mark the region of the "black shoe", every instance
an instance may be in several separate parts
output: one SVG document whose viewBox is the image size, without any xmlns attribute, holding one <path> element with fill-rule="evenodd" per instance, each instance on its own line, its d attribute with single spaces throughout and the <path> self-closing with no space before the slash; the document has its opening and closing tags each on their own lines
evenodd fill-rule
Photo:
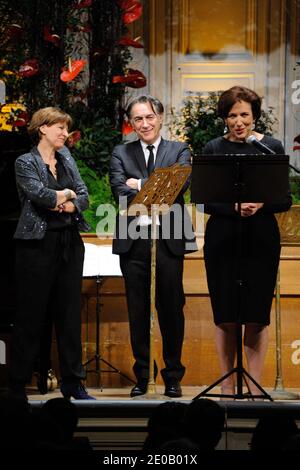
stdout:
<svg viewBox="0 0 300 470">
<path fill-rule="evenodd" d="M 81 382 L 68 382 L 66 383 L 62 383 L 60 389 L 62 394 L 64 398 L 70 399 L 71 397 L 78 400 L 95 400 L 97 399 L 93 397 L 88 394 L 87 391 L 84 386 Z"/>
<path fill-rule="evenodd" d="M 169 378 L 171 379 L 166 380 L 165 387 L 165 391 L 164 395 L 168 396 L 172 398 L 177 398 L 182 396 L 182 390 L 178 379 L 173 378 Z"/>
<path fill-rule="evenodd" d="M 38 373 L 37 376 L 37 387 L 40 394 L 44 394 L 43 395 L 48 393 L 48 374 L 46 373 Z"/>
<path fill-rule="evenodd" d="M 143 379 L 139 379 L 136 384 L 132 389 L 129 396 L 134 397 L 146 394 L 147 390 L 148 383 L 148 379 L 142 378 Z"/>
</svg>

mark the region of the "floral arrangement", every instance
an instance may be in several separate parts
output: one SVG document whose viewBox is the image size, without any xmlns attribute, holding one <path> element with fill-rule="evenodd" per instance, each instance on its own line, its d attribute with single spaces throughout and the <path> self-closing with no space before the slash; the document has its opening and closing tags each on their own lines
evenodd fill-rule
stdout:
<svg viewBox="0 0 300 470">
<path fill-rule="evenodd" d="M 86 161 L 101 177 L 107 169 L 108 152 L 102 150 L 116 144 L 116 135 L 121 142 L 123 130 L 125 135 L 132 130 L 127 122 L 124 122 L 124 99 L 127 87 L 141 88 L 146 86 L 146 78 L 142 72 L 129 67 L 132 48 L 143 48 L 141 38 L 132 38 L 128 27 L 141 17 L 143 12 L 142 2 L 135 0 L 50 0 L 10 0 L 10 2 L 0 2 L 0 80 L 5 83 L 7 104 L 0 111 L 0 131 L 23 132 L 33 112 L 42 107 L 51 105 L 58 106 L 71 114 L 74 122 L 74 131 L 69 140 L 70 145 L 79 152 L 84 149 L 87 153 Z M 106 135 L 97 123 L 105 121 Z M 106 141 L 111 137 L 111 145 Z M 85 139 L 79 147 L 80 139 Z"/>
<path fill-rule="evenodd" d="M 22 103 L 11 103 L 0 106 L 0 131 L 6 131 L 11 132 L 16 131 L 18 132 L 20 128 L 23 128 L 28 123 L 29 117 L 25 107 Z"/>
</svg>

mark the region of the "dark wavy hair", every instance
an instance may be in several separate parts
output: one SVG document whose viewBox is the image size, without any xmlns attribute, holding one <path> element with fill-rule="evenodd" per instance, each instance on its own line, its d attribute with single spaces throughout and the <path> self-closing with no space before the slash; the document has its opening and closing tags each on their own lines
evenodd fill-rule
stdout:
<svg viewBox="0 0 300 470">
<path fill-rule="evenodd" d="M 129 120 L 130 118 L 131 120 L 131 112 L 134 105 L 140 103 L 149 103 L 153 111 L 156 115 L 163 114 L 164 110 L 163 104 L 156 98 L 155 98 L 150 95 L 142 95 L 135 97 L 129 104 L 126 110 L 126 114 Z"/>
<path fill-rule="evenodd" d="M 261 115 L 261 111 L 262 99 L 256 92 L 246 87 L 234 86 L 221 94 L 219 99 L 217 108 L 218 114 L 223 120 L 228 117 L 230 111 L 234 104 L 238 102 L 243 101 L 250 103 L 252 110 L 253 116 L 256 122 L 257 122 Z"/>
</svg>

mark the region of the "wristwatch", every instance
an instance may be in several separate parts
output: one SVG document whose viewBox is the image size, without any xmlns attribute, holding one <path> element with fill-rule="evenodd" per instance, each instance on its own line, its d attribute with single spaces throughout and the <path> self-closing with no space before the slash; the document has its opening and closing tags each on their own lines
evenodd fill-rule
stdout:
<svg viewBox="0 0 300 470">
<path fill-rule="evenodd" d="M 67 200 L 70 200 L 72 196 L 71 190 L 69 189 L 64 189 L 63 191 L 65 196 Z"/>
</svg>

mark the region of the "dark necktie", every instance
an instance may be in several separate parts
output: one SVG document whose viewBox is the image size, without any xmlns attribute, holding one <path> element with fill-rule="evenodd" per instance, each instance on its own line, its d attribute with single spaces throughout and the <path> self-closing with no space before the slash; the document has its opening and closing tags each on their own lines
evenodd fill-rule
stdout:
<svg viewBox="0 0 300 470">
<path fill-rule="evenodd" d="M 150 176 L 154 169 L 154 152 L 153 154 L 154 145 L 149 145 L 146 147 L 149 151 L 149 156 L 147 166 L 148 175 Z"/>
</svg>

